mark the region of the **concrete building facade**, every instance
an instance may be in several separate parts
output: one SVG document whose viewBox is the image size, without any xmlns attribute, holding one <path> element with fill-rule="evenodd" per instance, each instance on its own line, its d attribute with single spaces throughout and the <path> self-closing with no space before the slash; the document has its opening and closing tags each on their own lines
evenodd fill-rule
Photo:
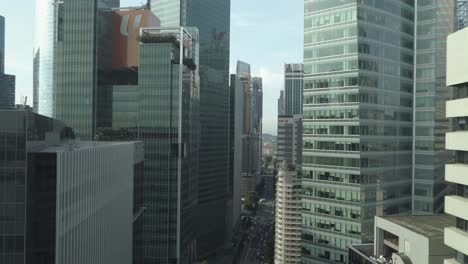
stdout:
<svg viewBox="0 0 468 264">
<path fill-rule="evenodd" d="M 282 116 L 278 116 L 277 143 L 277 151 L 276 153 L 277 167 L 278 170 L 283 163 L 283 161 L 288 161 L 292 165 L 300 170 L 302 163 L 302 150 L 303 144 L 302 140 L 303 128 L 303 120 L 302 115 L 294 115 L 292 116 L 284 115 Z"/>
<path fill-rule="evenodd" d="M 468 50 L 465 48 L 468 43 L 468 27 L 448 36 L 447 65 L 447 83 L 448 89 L 453 89 L 455 97 L 446 103 L 446 116 L 455 123 L 455 130 L 446 134 L 446 150 L 455 151 L 456 160 L 452 163 L 446 164 L 445 169 L 445 180 L 456 185 L 456 190 L 455 194 L 445 196 L 445 212 L 456 217 L 456 225 L 445 228 L 444 239 L 446 245 L 456 250 L 456 258 L 446 259 L 444 263 L 449 264 L 468 263 L 468 215 L 466 209 L 468 205 L 468 98 Z"/>
<path fill-rule="evenodd" d="M 456 219 L 452 216 L 444 214 L 439 214 L 435 215 L 415 215 L 397 216 L 375 217 L 375 244 L 357 245 L 350 246 L 349 264 L 405 264 L 409 263 L 418 264 L 432 264 L 443 263 L 444 258 L 455 256 L 455 251 L 444 244 L 444 228 L 453 225 Z"/>
<path fill-rule="evenodd" d="M 63 123 L 47 117 L 35 114 L 28 110 L 15 110 L 13 111 L 0 111 L 0 123 L 1 153 L 9 153 L 0 157 L 0 187 L 5 196 L 0 202 L 0 226 L 5 227 L 0 232 L 1 247 L 0 262 L 5 264 L 52 263 L 116 263 L 127 264 L 132 262 L 132 242 L 134 218 L 134 180 L 138 171 L 134 169 L 143 162 L 142 148 L 131 142 L 108 143 L 75 141 Z"/>
<path fill-rule="evenodd" d="M 288 161 L 284 161 L 278 174 L 276 186 L 275 222 L 275 239 L 274 262 L 276 264 L 298 264 L 302 263 L 301 259 L 301 204 L 301 181 L 295 167 L 291 165 Z"/>
</svg>

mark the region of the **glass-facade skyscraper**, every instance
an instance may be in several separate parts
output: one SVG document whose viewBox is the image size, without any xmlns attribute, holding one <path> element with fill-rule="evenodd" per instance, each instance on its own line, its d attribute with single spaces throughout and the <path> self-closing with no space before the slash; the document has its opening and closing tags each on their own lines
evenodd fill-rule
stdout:
<svg viewBox="0 0 468 264">
<path fill-rule="evenodd" d="M 90 140 L 94 138 L 99 117 L 97 109 L 98 79 L 98 65 L 104 52 L 98 49 L 99 37 L 105 37 L 104 27 L 100 20 L 105 9 L 119 7 L 119 0 L 92 0 L 64 1 L 49 0 L 45 1 L 39 0 L 37 4 L 37 13 L 36 46 L 34 52 L 34 106 L 35 112 L 62 120 L 75 129 L 76 133 L 80 138 Z"/>
<path fill-rule="evenodd" d="M 285 88 L 284 86 L 285 98 L 285 115 L 298 115 L 303 113 L 303 63 L 289 63 L 284 65 Z"/>
<path fill-rule="evenodd" d="M 200 55 L 200 117 L 201 131 L 198 199 L 199 205 L 199 224 L 197 229 L 199 233 L 197 244 L 199 257 L 209 254 L 223 245 L 226 228 L 227 217 L 226 203 L 228 202 L 229 156 L 228 140 L 229 134 L 229 56 L 230 34 L 230 0 L 210 0 L 196 1 L 174 0 L 152 0 L 150 3 L 151 9 L 161 21 L 161 27 L 184 26 L 196 27 L 199 31 Z"/>
<path fill-rule="evenodd" d="M 148 29 L 141 37 L 139 56 L 138 86 L 118 85 L 113 87 L 112 125 L 114 130 L 127 131 L 138 140 L 144 142 L 145 158 L 143 185 L 143 203 L 141 207 L 146 207 L 139 225 L 143 229 L 136 235 L 134 248 L 143 255 L 134 257 L 134 263 L 160 263 L 164 264 L 181 263 L 194 263 L 196 246 L 195 222 L 198 190 L 199 112 L 198 42 L 196 42 L 196 30 L 180 31 L 178 29 L 161 32 Z M 177 44 L 167 39 L 167 34 L 178 38 Z"/>
<path fill-rule="evenodd" d="M 414 1 L 406 0 L 377 1 L 333 0 L 305 0 L 304 77 L 303 173 L 302 177 L 303 199 L 302 221 L 303 233 L 303 263 L 347 263 L 347 247 L 352 244 L 373 241 L 373 216 L 380 215 L 411 213 L 413 92 L 415 8 Z"/>
<path fill-rule="evenodd" d="M 0 74 L 4 73 L 5 57 L 5 18 L 2 16 L 0 16 Z"/>
<path fill-rule="evenodd" d="M 252 114 L 252 127 L 251 125 L 252 131 L 252 169 L 254 173 L 259 174 L 261 173 L 262 145 L 263 147 L 262 140 L 263 102 L 263 83 L 261 77 L 252 77 L 252 98 L 251 102 L 252 104 L 251 108 Z"/>
<path fill-rule="evenodd" d="M 5 74 L 5 18 L 2 16 L 0 16 L 0 109 L 14 109 L 15 105 L 15 75 L 9 75 Z"/>
<path fill-rule="evenodd" d="M 413 213 L 419 214 L 443 213 L 444 203 L 444 196 L 453 192 L 452 186 L 446 184 L 444 178 L 444 164 L 454 160 L 453 152 L 445 150 L 445 134 L 453 129 L 451 122 L 445 116 L 445 102 L 453 97 L 451 90 L 446 88 L 446 68 L 447 36 L 456 30 L 456 0 L 438 0 L 436 1 L 417 1 L 417 29 L 415 33 L 416 40 L 414 105 L 415 109 L 414 122 L 414 135 L 413 198 Z"/>
</svg>

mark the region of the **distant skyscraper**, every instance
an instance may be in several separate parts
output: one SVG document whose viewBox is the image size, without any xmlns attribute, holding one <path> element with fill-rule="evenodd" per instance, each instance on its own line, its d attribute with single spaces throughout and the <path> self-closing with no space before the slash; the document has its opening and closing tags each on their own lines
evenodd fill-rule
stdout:
<svg viewBox="0 0 468 264">
<path fill-rule="evenodd" d="M 161 26 L 166 28 L 171 27 L 175 27 L 186 26 L 186 14 L 187 0 L 149 0 L 151 11 L 157 15 L 161 20 Z"/>
<path fill-rule="evenodd" d="M 301 208 L 302 204 L 301 199 L 301 180 L 299 177 L 295 167 L 291 165 L 288 161 L 283 161 L 277 177 L 276 190 L 275 219 L 275 235 L 274 264 L 298 264 L 302 263 L 301 258 L 301 251 L 302 247 L 301 242 L 301 225 L 302 221 L 301 216 Z"/>
<path fill-rule="evenodd" d="M 303 64 L 295 63 L 297 64 L 285 64 L 284 70 L 285 82 L 285 103 L 286 115 L 295 115 L 303 113 Z"/>
<path fill-rule="evenodd" d="M 199 201 L 199 225 L 197 229 L 200 234 L 197 244 L 199 258 L 210 254 L 223 245 L 226 219 L 226 207 L 228 191 L 229 167 L 229 151 L 227 147 L 229 143 L 229 78 L 230 12 L 230 0 L 211 0 L 197 1 L 175 0 L 151 0 L 151 9 L 161 20 L 162 27 L 183 26 L 197 27 L 199 31 L 200 55 L 200 111 L 201 133 L 200 156 Z"/>
<path fill-rule="evenodd" d="M 373 216 L 411 213 L 412 177 L 412 135 L 414 51 L 415 7 L 413 1 L 394 0 L 388 1 L 331 1 L 313 0 L 305 1 L 304 64 L 304 128 L 303 173 L 302 177 L 303 201 L 302 221 L 303 227 L 303 263 L 347 263 L 348 245 L 373 241 Z"/>
<path fill-rule="evenodd" d="M 241 210 L 241 201 L 240 182 L 242 174 L 242 135 L 243 121 L 244 115 L 243 110 L 244 96 L 244 92 L 242 84 L 239 78 L 234 74 L 231 75 L 230 100 L 230 152 L 231 150 L 230 159 L 230 191 L 232 194 L 232 203 L 233 209 L 232 224 L 235 225 L 239 219 Z"/>
<path fill-rule="evenodd" d="M 241 83 L 243 92 L 243 111 L 242 142 L 242 173 L 250 174 L 252 171 L 252 151 L 251 153 L 252 136 L 252 85 L 250 68 L 250 64 L 240 61 L 238 61 L 236 75 L 239 79 Z"/>
<path fill-rule="evenodd" d="M 5 18 L 2 16 L 0 16 L 0 74 L 3 74 L 4 72 L 5 60 Z"/>
<path fill-rule="evenodd" d="M 302 115 L 295 115 L 291 116 L 283 115 L 278 117 L 277 142 L 277 152 L 276 154 L 277 166 L 281 166 L 285 160 L 293 166 L 299 170 L 300 170 L 302 163 L 302 158 L 303 144 L 302 140 L 303 128 L 303 120 Z"/>
<path fill-rule="evenodd" d="M 1 73 L 0 74 L 0 109 L 14 109 L 15 105 L 15 76 L 13 75 L 9 75 Z"/>
<path fill-rule="evenodd" d="M 1 177 L 0 186 L 4 195 L 0 202 L 0 226 L 5 227 L 0 234 L 2 245 L 0 253 L 0 264 L 41 263 L 72 263 L 80 260 L 86 263 L 131 263 L 132 255 L 133 193 L 133 182 L 135 174 L 135 165 L 143 161 L 142 155 L 137 153 L 137 143 L 126 142 L 114 143 L 103 143 L 76 141 L 67 138 L 63 123 L 28 111 L 0 111 L 0 137 L 5 144 L 0 145 L 1 153 L 9 153 L 0 157 L 0 165 Z"/>
<path fill-rule="evenodd" d="M 33 69 L 33 108 L 35 112 L 45 116 L 52 117 L 54 116 L 53 110 L 55 105 L 54 96 L 54 50 L 56 43 L 56 34 L 57 28 L 54 24 L 56 12 L 54 6 L 55 0 L 49 0 L 43 1 L 41 0 L 36 0 L 35 11 L 35 22 Z M 62 7 L 59 8 L 63 11 Z"/>
<path fill-rule="evenodd" d="M 283 90 L 281 91 L 280 92 L 280 97 L 278 99 L 278 108 L 277 113 L 278 111 L 278 116 L 282 115 L 286 115 L 285 105 L 285 101 L 284 90 Z"/>
<path fill-rule="evenodd" d="M 456 259 L 445 260 L 445 263 L 468 263 L 468 216 L 467 212 L 468 200 L 468 93 L 468 50 L 465 48 L 468 43 L 468 27 L 452 34 L 448 37 L 447 66 L 447 86 L 452 86 L 446 89 L 454 89 L 455 99 L 447 102 L 446 107 L 446 116 L 455 122 L 455 131 L 446 134 L 446 148 L 456 152 L 456 159 L 454 163 L 445 165 L 445 180 L 456 185 L 456 191 L 455 195 L 449 195 L 445 197 L 445 212 L 457 217 L 456 226 L 445 228 L 444 233 L 444 243 L 457 251 Z"/>
<path fill-rule="evenodd" d="M 262 79 L 259 77 L 252 77 L 250 70 L 251 68 L 249 64 L 238 60 L 237 67 L 237 72 L 236 76 L 240 81 L 243 91 L 243 117 L 242 138 L 243 142 L 242 145 L 243 149 L 242 160 L 242 172 L 248 175 L 260 174 L 261 172 L 262 139 L 263 97 Z"/>
<path fill-rule="evenodd" d="M 15 75 L 9 75 L 5 74 L 5 21 L 4 17 L 0 16 L 0 109 L 14 109 L 15 103 Z"/>
<path fill-rule="evenodd" d="M 252 97 L 251 101 L 252 105 L 251 107 L 252 115 L 252 167 L 253 171 L 257 174 L 261 174 L 262 144 L 262 130 L 263 108 L 263 89 L 262 78 L 258 77 L 252 77 Z"/>
<path fill-rule="evenodd" d="M 414 121 L 414 133 L 415 137 L 413 141 L 414 147 L 413 186 L 413 213 L 418 214 L 430 214 L 443 212 L 444 202 L 443 198 L 446 193 L 452 192 L 451 186 L 447 186 L 444 180 L 444 164 L 454 159 L 452 152 L 445 150 L 444 142 L 445 133 L 452 130 L 452 124 L 445 116 L 445 102 L 453 97 L 452 91 L 446 88 L 446 37 L 455 30 L 456 12 L 456 2 L 452 0 L 438 0 L 427 4 L 422 1 L 418 2 L 417 18 L 418 29 L 416 33 L 415 72 L 414 106 L 415 110 Z"/>
</svg>

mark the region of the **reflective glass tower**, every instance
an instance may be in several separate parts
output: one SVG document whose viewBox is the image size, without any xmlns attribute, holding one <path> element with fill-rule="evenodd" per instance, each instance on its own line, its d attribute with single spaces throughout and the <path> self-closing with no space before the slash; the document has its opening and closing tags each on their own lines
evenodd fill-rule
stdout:
<svg viewBox="0 0 468 264">
<path fill-rule="evenodd" d="M 413 213 L 419 214 L 443 213 L 444 201 L 444 195 L 453 192 L 453 188 L 445 184 L 444 175 L 444 164 L 454 160 L 453 152 L 445 150 L 445 134 L 453 129 L 451 121 L 446 118 L 445 111 L 445 102 L 453 97 L 451 90 L 446 88 L 446 68 L 447 36 L 456 30 L 456 0 L 439 0 L 437 1 L 417 1 L 417 21 L 416 40 L 414 105 L 415 109 L 414 122 L 414 161 L 413 174 L 414 182 Z"/>
<path fill-rule="evenodd" d="M 151 9 L 161 21 L 161 27 L 178 25 L 196 27 L 199 31 L 200 55 L 200 118 L 201 128 L 199 193 L 198 197 L 199 205 L 199 237 L 197 244 L 199 258 L 211 253 L 224 244 L 225 222 L 228 221 L 226 214 L 226 207 L 228 190 L 229 168 L 229 150 L 228 146 L 229 130 L 229 56 L 230 34 L 230 0 L 193 0 L 189 1 L 183 0 L 151 0 Z M 177 15 L 179 19 L 177 24 Z"/>
<path fill-rule="evenodd" d="M 5 65 L 5 18 L 0 15 L 0 109 L 14 109 L 15 105 L 15 75 L 8 75 L 4 73 Z"/>
<path fill-rule="evenodd" d="M 414 49 L 414 1 L 408 0 L 374 1 L 334 0 L 305 0 L 304 82 L 303 169 L 302 182 L 303 194 L 302 225 L 303 263 L 347 263 L 347 249 L 349 245 L 373 240 L 373 215 L 387 215 L 411 212 L 413 91 Z"/>
<path fill-rule="evenodd" d="M 140 202 L 135 204 L 135 214 L 140 216 L 134 225 L 133 263 L 159 263 L 163 264 L 184 263 L 193 263 L 196 255 L 196 209 L 198 198 L 199 108 L 198 43 L 196 29 L 175 28 L 161 29 L 151 28 L 142 28 L 137 52 L 139 59 L 136 83 L 132 83 L 132 79 L 127 77 L 123 83 L 116 83 L 111 86 L 111 127 L 98 127 L 97 139 L 104 141 L 135 140 L 143 142 L 144 146 L 145 164 L 142 178 L 135 183 L 135 188 L 141 192 Z M 133 68 L 118 73 L 121 75 L 133 73 Z"/>
<path fill-rule="evenodd" d="M 286 115 L 295 115 L 302 114 L 303 108 L 302 110 L 303 98 L 303 64 L 295 63 L 291 63 L 289 64 L 285 64 L 284 70 L 285 82 L 285 101 Z"/>
<path fill-rule="evenodd" d="M 49 117 L 53 117 L 55 104 L 54 95 L 54 52 L 57 38 L 56 34 L 57 30 L 56 19 L 57 15 L 56 10 L 58 7 L 56 4 L 57 0 L 38 0 L 36 3 L 36 11 L 35 34 L 33 70 L 33 106 L 35 112 Z"/>
<path fill-rule="evenodd" d="M 72 127 L 80 138 L 89 140 L 94 138 L 97 121 L 97 103 L 96 98 L 98 82 L 97 78 L 99 55 L 104 54 L 98 52 L 97 45 L 102 28 L 98 26 L 99 15 L 102 10 L 119 6 L 119 0 L 81 0 L 77 1 L 37 0 L 36 45 L 34 52 L 34 106 L 35 112 L 62 120 Z"/>
<path fill-rule="evenodd" d="M 251 108 L 252 114 L 252 160 L 252 169 L 254 173 L 259 174 L 261 173 L 262 145 L 262 131 L 263 109 L 263 85 L 261 77 L 252 77 L 252 104 Z"/>
<path fill-rule="evenodd" d="M 5 57 L 5 18 L 2 16 L 0 16 L 0 74 L 4 73 Z"/>
</svg>

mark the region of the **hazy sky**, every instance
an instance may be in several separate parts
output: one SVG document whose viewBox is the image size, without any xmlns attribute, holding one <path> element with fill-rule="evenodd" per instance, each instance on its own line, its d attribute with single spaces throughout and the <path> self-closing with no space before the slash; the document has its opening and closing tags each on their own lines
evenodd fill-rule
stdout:
<svg viewBox="0 0 468 264">
<path fill-rule="evenodd" d="M 231 0 L 232 9 L 231 16 L 231 72 L 235 71 L 235 66 L 238 59 L 252 64 L 253 74 L 264 78 L 264 112 L 263 125 L 265 133 L 276 133 L 277 98 L 284 85 L 283 68 L 284 63 L 291 62 L 301 62 L 303 54 L 302 50 L 303 36 L 303 0 Z M 6 18 L 6 73 L 17 75 L 17 103 L 21 96 L 28 96 L 28 104 L 32 104 L 32 69 L 33 47 L 35 14 L 34 10 L 35 0 L 10 1 L 6 0 L 0 0 L 0 14 Z M 135 5 L 144 2 L 140 0 L 121 0 L 121 5 Z"/>
</svg>

